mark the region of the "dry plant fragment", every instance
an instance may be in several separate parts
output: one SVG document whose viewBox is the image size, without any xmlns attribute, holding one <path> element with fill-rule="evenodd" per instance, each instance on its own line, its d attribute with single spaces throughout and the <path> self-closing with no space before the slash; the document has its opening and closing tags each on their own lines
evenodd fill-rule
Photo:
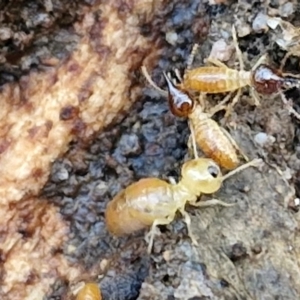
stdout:
<svg viewBox="0 0 300 300">
<path fill-rule="evenodd" d="M 132 71 L 140 66 L 147 52 L 155 52 L 153 44 L 140 34 L 138 14 L 146 14 L 151 19 L 153 1 L 145 1 L 128 1 L 127 10 L 120 12 L 118 5 L 113 1 L 105 2 L 86 11 L 81 23 L 76 24 L 74 28 L 82 37 L 75 51 L 68 60 L 59 65 L 55 65 L 46 73 L 32 73 L 24 77 L 17 83 L 4 85 L 0 94 L 1 103 L 0 118 L 0 217 L 2 266 L 1 299 L 42 299 L 57 277 L 62 277 L 72 281 L 80 271 L 69 266 L 66 260 L 60 252 L 63 242 L 67 239 L 68 227 L 59 214 L 57 208 L 35 197 L 48 179 L 51 164 L 68 149 L 68 144 L 75 136 L 86 139 L 112 121 L 119 111 L 128 109 L 139 93 L 139 89 L 131 89 Z M 155 1 L 156 8 L 159 9 L 161 1 Z M 101 9 L 101 19 L 95 17 Z"/>
<path fill-rule="evenodd" d="M 276 35 L 276 43 L 282 48 L 287 51 L 293 51 L 293 53 L 295 49 L 295 53 L 300 51 L 299 41 L 300 39 L 300 28 L 298 28 L 294 26 L 290 23 L 281 19 L 282 18 L 268 17 L 267 22 L 268 26 L 275 31 Z"/>
</svg>

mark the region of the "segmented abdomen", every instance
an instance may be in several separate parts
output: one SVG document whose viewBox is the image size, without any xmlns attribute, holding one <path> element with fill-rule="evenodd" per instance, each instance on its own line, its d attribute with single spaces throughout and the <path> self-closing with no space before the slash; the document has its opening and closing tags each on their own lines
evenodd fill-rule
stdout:
<svg viewBox="0 0 300 300">
<path fill-rule="evenodd" d="M 186 72 L 182 85 L 185 89 L 197 91 L 214 94 L 215 93 L 222 93 L 227 92 L 234 91 L 245 86 L 249 84 L 250 80 L 248 72 L 238 71 L 233 69 L 209 66 L 210 67 L 202 67 L 190 70 Z"/>
<path fill-rule="evenodd" d="M 197 122 L 192 122 L 195 131 L 196 139 L 198 145 L 206 156 L 212 159 L 220 166 L 228 170 L 231 170 L 237 167 L 239 163 L 239 160 L 236 151 L 231 142 L 215 121 L 211 119 L 198 120 L 198 118 Z"/>
<path fill-rule="evenodd" d="M 115 196 L 113 200 L 108 203 L 105 213 L 106 225 L 109 232 L 114 235 L 121 236 L 135 232 L 148 226 L 151 226 L 155 219 L 165 218 L 177 210 L 176 204 L 173 198 L 173 191 L 171 185 L 164 181 L 156 178 L 146 178 L 132 184 L 125 189 L 121 191 Z"/>
</svg>

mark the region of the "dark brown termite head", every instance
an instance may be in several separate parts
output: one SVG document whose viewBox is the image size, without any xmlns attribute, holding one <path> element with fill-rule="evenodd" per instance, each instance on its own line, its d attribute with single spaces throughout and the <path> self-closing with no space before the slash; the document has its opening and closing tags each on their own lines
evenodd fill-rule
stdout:
<svg viewBox="0 0 300 300">
<path fill-rule="evenodd" d="M 254 88 L 258 93 L 266 95 L 270 95 L 278 92 L 281 87 L 283 79 L 283 78 L 276 69 L 264 64 L 260 65 L 254 70 L 252 79 Z"/>
<path fill-rule="evenodd" d="M 255 91 L 261 94 L 266 95 L 276 94 L 282 90 L 287 90 L 296 87 L 300 87 L 300 81 L 296 78 L 291 77 L 289 76 L 285 77 L 276 69 L 264 64 L 262 64 L 255 69 L 252 76 L 252 80 Z"/>
<path fill-rule="evenodd" d="M 195 103 L 194 101 L 186 91 L 182 90 L 174 85 L 165 73 L 163 73 L 164 76 L 167 82 L 168 88 L 168 101 L 170 109 L 173 114 L 178 117 L 188 117 L 191 112 L 193 111 Z"/>
</svg>

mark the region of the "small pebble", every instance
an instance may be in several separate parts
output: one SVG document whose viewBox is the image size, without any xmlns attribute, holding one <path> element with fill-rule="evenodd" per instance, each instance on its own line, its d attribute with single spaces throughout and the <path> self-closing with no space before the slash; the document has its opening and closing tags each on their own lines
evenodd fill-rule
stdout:
<svg viewBox="0 0 300 300">
<path fill-rule="evenodd" d="M 166 33 L 166 41 L 170 44 L 174 46 L 176 45 L 178 38 L 178 36 L 176 32 L 170 31 Z"/>
<path fill-rule="evenodd" d="M 4 27 L 0 28 L 0 40 L 4 41 L 10 39 L 12 36 L 12 32 L 10 28 L 9 28 Z"/>
<path fill-rule="evenodd" d="M 227 44 L 224 39 L 220 39 L 213 44 L 212 49 L 210 53 L 209 58 L 216 59 L 222 61 L 228 61 L 231 57 L 233 53 L 234 49 L 235 48 L 231 45 L 232 46 L 227 45 Z"/>
<path fill-rule="evenodd" d="M 56 172 L 53 174 L 52 179 L 53 182 L 59 182 L 67 180 L 69 177 L 69 173 L 66 168 L 62 168 L 60 169 Z"/>
<path fill-rule="evenodd" d="M 166 262 L 170 261 L 170 253 L 171 255 L 170 250 L 165 251 L 163 253 L 163 257 Z"/>
<path fill-rule="evenodd" d="M 96 185 L 95 193 L 99 196 L 104 196 L 107 192 L 109 188 L 106 182 L 102 181 L 101 180 L 97 186 Z"/>
<path fill-rule="evenodd" d="M 273 144 L 275 141 L 276 140 L 275 137 L 265 134 L 267 133 L 262 132 L 255 134 L 254 140 L 256 143 L 262 147 L 266 145 L 268 143 Z"/>
<path fill-rule="evenodd" d="M 130 134 L 123 134 L 119 142 L 119 146 L 121 154 L 124 156 L 140 153 L 141 149 L 139 142 L 138 136 L 136 134 L 132 133 Z"/>
<path fill-rule="evenodd" d="M 285 18 L 286 18 L 293 14 L 295 10 L 294 7 L 293 3 L 292 2 L 288 2 L 280 6 L 280 15 Z"/>
<path fill-rule="evenodd" d="M 267 26 L 268 19 L 267 15 L 264 15 L 266 14 L 259 12 L 255 18 L 252 23 L 252 27 L 255 32 L 263 31 L 267 31 L 268 29 L 268 24 Z"/>
<path fill-rule="evenodd" d="M 242 37 L 240 38 L 247 36 L 251 33 L 252 30 L 250 26 L 246 23 L 241 23 L 240 21 L 240 24 L 237 24 L 235 25 L 237 32 L 238 37 Z"/>
<path fill-rule="evenodd" d="M 293 173 L 291 169 L 289 168 L 286 169 L 282 172 L 285 179 L 288 180 L 292 179 L 293 175 Z"/>
</svg>

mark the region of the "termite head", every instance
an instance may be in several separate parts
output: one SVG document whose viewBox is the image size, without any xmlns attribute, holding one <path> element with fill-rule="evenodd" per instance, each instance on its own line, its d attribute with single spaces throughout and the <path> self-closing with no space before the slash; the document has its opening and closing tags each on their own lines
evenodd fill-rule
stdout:
<svg viewBox="0 0 300 300">
<path fill-rule="evenodd" d="M 215 192 L 220 189 L 222 182 L 222 175 L 221 171 L 219 167 L 213 160 L 205 158 L 198 158 L 185 162 L 182 168 L 182 180 L 184 184 L 189 190 L 193 191 L 196 195 L 200 195 L 202 193 L 206 194 L 210 194 Z"/>
<path fill-rule="evenodd" d="M 298 79 L 291 77 L 283 77 L 279 71 L 267 65 L 263 64 L 254 70 L 252 80 L 255 91 L 261 94 L 265 95 L 269 95 L 277 93 L 283 90 L 287 90 L 295 87 L 299 87 L 300 83 Z"/>
<path fill-rule="evenodd" d="M 171 112 L 176 116 L 181 117 L 188 117 L 189 114 L 193 111 L 195 103 L 194 102 L 187 92 L 182 90 L 174 85 L 165 73 L 163 73 L 168 85 L 168 101 Z"/>
</svg>

